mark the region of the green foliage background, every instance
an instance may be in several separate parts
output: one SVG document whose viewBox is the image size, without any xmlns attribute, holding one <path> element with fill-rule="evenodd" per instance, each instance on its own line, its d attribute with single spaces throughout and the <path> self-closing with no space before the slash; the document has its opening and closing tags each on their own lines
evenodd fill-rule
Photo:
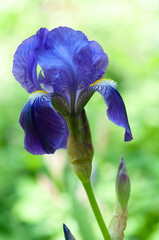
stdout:
<svg viewBox="0 0 159 240">
<path fill-rule="evenodd" d="M 130 144 L 123 141 L 124 130 L 116 126 L 106 118 L 106 107 L 101 96 L 97 93 L 93 96 L 86 109 L 91 128 L 95 154 L 93 164 L 92 182 L 95 193 L 106 222 L 108 224 L 112 216 L 115 203 L 115 178 L 121 154 L 125 158 L 131 181 L 131 198 L 129 204 L 129 214 L 127 228 L 125 232 L 125 240 L 159 240 L 159 234 L 159 36 L 158 32 L 159 24 L 159 5 L 157 0 L 114 0 L 110 1 L 104 0 L 18 0 L 5 0 L 0 3 L 0 240 L 63 240 L 62 222 L 66 224 L 78 240 L 89 240 L 102 239 L 85 194 L 78 180 L 72 171 L 65 150 L 57 151 L 53 156 L 33 156 L 24 150 L 23 143 L 23 131 L 18 123 L 19 116 L 24 104 L 29 96 L 12 75 L 12 67 L 13 55 L 17 47 L 23 40 L 32 35 L 41 27 L 46 27 L 50 30 L 59 26 L 68 26 L 84 32 L 90 40 L 96 40 L 102 45 L 109 58 L 109 67 L 105 76 L 114 80 L 118 83 L 118 88 L 125 102 L 134 139 Z"/>
</svg>

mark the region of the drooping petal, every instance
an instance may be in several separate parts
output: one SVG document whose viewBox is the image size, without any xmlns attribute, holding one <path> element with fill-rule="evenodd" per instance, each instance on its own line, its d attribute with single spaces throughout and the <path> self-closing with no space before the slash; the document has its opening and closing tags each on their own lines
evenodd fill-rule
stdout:
<svg viewBox="0 0 159 240">
<path fill-rule="evenodd" d="M 108 64 L 109 63 L 107 54 L 104 52 L 102 47 L 95 41 L 90 41 L 90 46 L 92 53 L 92 62 L 94 66 L 95 70 L 96 78 L 96 80 L 101 79 L 106 71 Z"/>
<path fill-rule="evenodd" d="M 95 83 L 91 85 L 89 89 L 93 91 L 95 90 L 99 92 L 103 97 L 106 104 L 108 108 L 107 111 L 108 118 L 114 123 L 119 126 L 125 128 L 125 136 L 124 140 L 126 141 L 130 141 L 133 139 L 132 135 L 128 121 L 125 105 L 118 91 L 115 83 L 106 79 L 102 79 L 95 82 Z"/>
<path fill-rule="evenodd" d="M 56 149 L 63 147 L 65 148 L 67 143 L 68 131 L 67 125 L 65 119 L 52 107 L 51 102 L 51 94 L 45 94 L 41 91 L 34 94 L 32 94 L 28 102 L 24 106 L 23 110 L 22 110 L 19 122 L 24 130 L 25 134 L 24 143 L 26 150 L 35 155 L 46 154 L 54 153 Z"/>
<path fill-rule="evenodd" d="M 27 92 L 31 93 L 37 90 L 41 90 L 42 89 L 37 79 L 37 74 L 36 70 L 37 64 L 37 60 L 35 54 L 35 49 L 39 49 L 38 48 L 43 46 L 46 40 L 46 37 L 49 31 L 45 28 L 41 28 L 36 34 L 27 39 L 23 41 L 17 49 L 14 55 L 13 68 L 13 74 L 17 81 L 24 87 Z"/>
<path fill-rule="evenodd" d="M 73 236 L 70 231 L 64 223 L 63 226 L 65 238 L 65 240 L 75 240 L 75 238 Z"/>
<path fill-rule="evenodd" d="M 54 29 L 48 33 L 47 40 L 43 48 L 39 49 L 37 52 L 38 62 L 42 69 L 49 85 L 53 85 L 54 91 L 62 93 L 67 91 L 70 95 L 73 91 L 75 94 L 77 90 L 83 88 L 90 85 L 91 83 L 95 81 L 95 72 L 94 67 L 92 63 L 92 51 L 90 47 L 90 43 L 84 33 L 65 27 L 61 27 Z"/>
</svg>

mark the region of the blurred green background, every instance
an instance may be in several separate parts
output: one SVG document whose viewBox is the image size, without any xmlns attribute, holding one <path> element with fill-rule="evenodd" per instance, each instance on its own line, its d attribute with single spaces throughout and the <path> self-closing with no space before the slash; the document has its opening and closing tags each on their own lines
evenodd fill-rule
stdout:
<svg viewBox="0 0 159 240">
<path fill-rule="evenodd" d="M 131 180 L 131 198 L 129 204 L 129 215 L 125 236 L 125 240 L 159 240 L 159 234 L 159 36 L 158 32 L 159 26 L 159 2 L 155 0 L 79 0 L 5 0 L 0 3 L 0 240 L 59 240 L 64 239 L 62 227 L 63 222 L 68 226 L 77 240 L 101 240 L 102 238 L 82 187 L 73 172 L 68 161 L 66 150 L 60 150 L 51 156 L 33 156 L 24 150 L 23 143 L 24 134 L 18 122 L 19 116 L 24 104 L 29 96 L 12 75 L 12 67 L 13 55 L 20 43 L 25 39 L 34 34 L 40 27 L 45 27 L 50 30 L 59 26 L 68 26 L 84 32 L 90 40 L 96 40 L 102 45 L 109 58 L 109 67 L 105 76 L 114 80 L 118 83 L 118 88 L 125 102 L 134 140 L 128 144 L 123 142 L 124 130 L 116 126 L 106 118 L 106 107 L 101 96 L 97 92 L 92 98 L 86 108 L 91 127 L 93 142 L 95 150 L 92 179 L 94 191 L 106 222 L 108 224 L 112 216 L 115 203 L 115 182 L 116 174 L 121 155 L 124 156 Z"/>
</svg>

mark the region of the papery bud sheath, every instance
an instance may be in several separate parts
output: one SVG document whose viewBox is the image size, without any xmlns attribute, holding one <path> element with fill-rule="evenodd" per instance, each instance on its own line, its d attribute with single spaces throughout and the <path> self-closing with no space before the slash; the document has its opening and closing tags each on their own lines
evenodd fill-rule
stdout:
<svg viewBox="0 0 159 240">
<path fill-rule="evenodd" d="M 83 183 L 88 182 L 90 179 L 92 167 L 92 162 L 94 150 L 91 141 L 91 135 L 89 127 L 89 124 L 84 110 L 83 110 L 78 119 L 78 139 L 76 134 L 75 136 L 72 131 L 70 135 L 69 134 L 67 145 L 68 153 L 70 160 L 71 163 L 76 174 Z"/>
</svg>

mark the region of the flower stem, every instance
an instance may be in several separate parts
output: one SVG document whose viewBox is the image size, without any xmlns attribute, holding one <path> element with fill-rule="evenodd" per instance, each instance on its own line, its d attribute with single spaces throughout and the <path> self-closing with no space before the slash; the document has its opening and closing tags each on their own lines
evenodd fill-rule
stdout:
<svg viewBox="0 0 159 240">
<path fill-rule="evenodd" d="M 82 183 L 85 190 L 90 203 L 91 207 L 93 211 L 98 224 L 104 238 L 104 240 L 110 240 L 111 238 L 109 234 L 108 230 L 105 224 L 99 208 L 96 200 L 92 189 L 91 182 L 89 181 L 90 182 Z"/>
</svg>

